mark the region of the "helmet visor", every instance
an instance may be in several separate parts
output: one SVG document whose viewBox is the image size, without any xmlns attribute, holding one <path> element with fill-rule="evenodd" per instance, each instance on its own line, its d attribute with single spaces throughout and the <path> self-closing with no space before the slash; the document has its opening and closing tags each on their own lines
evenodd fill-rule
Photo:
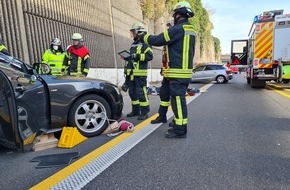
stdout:
<svg viewBox="0 0 290 190">
<path fill-rule="evenodd" d="M 138 34 L 138 30 L 134 29 L 132 29 L 131 28 L 130 33 L 131 38 L 133 38 L 137 36 Z"/>
</svg>

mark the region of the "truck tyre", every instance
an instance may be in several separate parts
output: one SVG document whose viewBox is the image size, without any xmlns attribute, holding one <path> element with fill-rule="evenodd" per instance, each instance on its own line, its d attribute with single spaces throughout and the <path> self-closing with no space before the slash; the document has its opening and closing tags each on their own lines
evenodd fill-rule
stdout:
<svg viewBox="0 0 290 190">
<path fill-rule="evenodd" d="M 282 66 L 280 65 L 278 65 L 277 70 L 277 82 L 280 83 L 282 82 L 282 77 L 283 73 Z"/>
<path fill-rule="evenodd" d="M 252 88 L 256 88 L 257 86 L 255 85 L 257 85 L 255 80 L 254 79 L 250 79 L 250 84 Z"/>
<path fill-rule="evenodd" d="M 288 82 L 289 84 L 290 80 L 288 79 L 283 79 L 283 83 L 287 84 Z"/>
<path fill-rule="evenodd" d="M 107 101 L 103 98 L 97 95 L 91 95 L 86 95 L 82 97 L 75 101 L 70 110 L 68 118 L 68 122 L 69 126 L 77 127 L 80 133 L 86 137 L 90 137 L 99 135 L 107 128 L 108 124 L 108 120 L 111 116 L 111 109 Z"/>
<path fill-rule="evenodd" d="M 250 84 L 251 82 L 250 78 L 248 76 L 247 78 L 247 84 Z"/>
</svg>

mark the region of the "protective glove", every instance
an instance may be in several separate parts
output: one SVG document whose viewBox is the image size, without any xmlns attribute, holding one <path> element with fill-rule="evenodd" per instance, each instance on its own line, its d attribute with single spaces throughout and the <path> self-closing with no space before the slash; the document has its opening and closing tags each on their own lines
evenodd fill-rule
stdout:
<svg viewBox="0 0 290 190">
<path fill-rule="evenodd" d="M 121 57 L 126 61 L 130 61 L 131 59 L 130 55 L 129 57 L 125 58 Z"/>
<path fill-rule="evenodd" d="M 164 75 L 163 70 L 163 68 L 161 68 L 160 71 L 160 75 L 163 76 Z"/>
<path fill-rule="evenodd" d="M 131 57 L 131 59 L 135 61 L 139 61 L 140 59 L 140 54 L 132 54 Z"/>
<path fill-rule="evenodd" d="M 127 84 L 125 82 L 121 87 L 121 89 L 125 92 L 127 92 L 128 88 Z"/>
</svg>

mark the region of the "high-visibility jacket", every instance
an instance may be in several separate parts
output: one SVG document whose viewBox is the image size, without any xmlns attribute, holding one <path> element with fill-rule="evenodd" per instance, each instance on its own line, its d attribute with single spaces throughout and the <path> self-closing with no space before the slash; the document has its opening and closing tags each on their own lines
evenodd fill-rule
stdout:
<svg viewBox="0 0 290 190">
<path fill-rule="evenodd" d="M 142 40 L 147 44 L 154 46 L 161 46 L 165 45 L 167 57 L 167 63 L 166 67 L 163 72 L 165 78 L 184 79 L 189 80 L 192 76 L 193 60 L 195 52 L 195 41 L 196 35 L 193 26 L 188 22 L 188 18 L 180 21 L 176 24 L 162 33 L 158 35 L 152 35 L 146 34 Z"/>
<path fill-rule="evenodd" d="M 8 51 L 8 50 L 4 44 L 2 40 L 0 40 L 0 52 L 1 52 L 7 55 L 10 55 Z"/>
<path fill-rule="evenodd" d="M 50 66 L 51 70 L 51 74 L 54 75 L 62 75 L 62 71 L 64 68 L 63 64 L 65 53 L 61 51 L 56 51 L 50 48 L 46 50 L 42 57 L 42 62 L 46 63 Z"/>
<path fill-rule="evenodd" d="M 86 76 L 88 74 L 90 66 L 90 57 L 89 52 L 86 47 L 82 45 L 78 46 L 71 45 L 68 49 L 63 63 L 65 67 L 66 65 L 67 73 L 70 75 L 77 76 L 81 76 L 85 75 Z"/>
<path fill-rule="evenodd" d="M 135 59 L 132 55 L 132 59 L 128 61 L 127 68 L 127 73 L 126 71 L 127 76 L 130 76 L 130 79 L 133 80 L 135 76 L 147 76 L 148 62 L 149 61 L 153 59 L 153 53 L 152 49 L 149 45 L 142 43 L 139 41 L 135 41 L 131 46 L 130 50 L 130 54 L 136 56 L 136 58 Z"/>
</svg>

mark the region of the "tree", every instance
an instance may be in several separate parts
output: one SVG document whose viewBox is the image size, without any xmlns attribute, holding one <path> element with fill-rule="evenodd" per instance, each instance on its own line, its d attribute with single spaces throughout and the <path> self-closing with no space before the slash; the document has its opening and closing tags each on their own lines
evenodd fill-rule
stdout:
<svg viewBox="0 0 290 190">
<path fill-rule="evenodd" d="M 163 17 L 167 10 L 165 6 L 166 2 L 166 0 L 140 0 L 140 3 L 141 9 L 143 13 L 144 18 L 147 19 L 154 21 L 156 21 L 160 18 Z"/>
<path fill-rule="evenodd" d="M 186 1 L 190 4 L 195 15 L 193 18 L 190 18 L 190 21 L 193 25 L 197 35 L 200 41 L 200 49 L 201 55 L 204 50 L 204 47 L 209 45 L 209 42 L 213 40 L 217 47 L 215 47 L 215 55 L 217 56 L 219 51 L 218 46 L 220 49 L 220 43 L 218 39 L 213 38 L 211 32 L 213 28 L 213 25 L 210 20 L 208 11 L 204 8 L 201 2 L 201 0 L 188 0 Z M 178 0 L 140 0 L 141 10 L 142 8 L 144 18 L 150 20 L 154 21 L 154 24 L 160 18 L 171 13 L 172 13 L 175 4 L 179 2 Z"/>
<path fill-rule="evenodd" d="M 221 51 L 220 40 L 218 38 L 214 37 L 213 36 L 214 42 L 214 46 L 215 54 L 215 58 L 218 59 L 218 55 L 219 56 Z"/>
</svg>

